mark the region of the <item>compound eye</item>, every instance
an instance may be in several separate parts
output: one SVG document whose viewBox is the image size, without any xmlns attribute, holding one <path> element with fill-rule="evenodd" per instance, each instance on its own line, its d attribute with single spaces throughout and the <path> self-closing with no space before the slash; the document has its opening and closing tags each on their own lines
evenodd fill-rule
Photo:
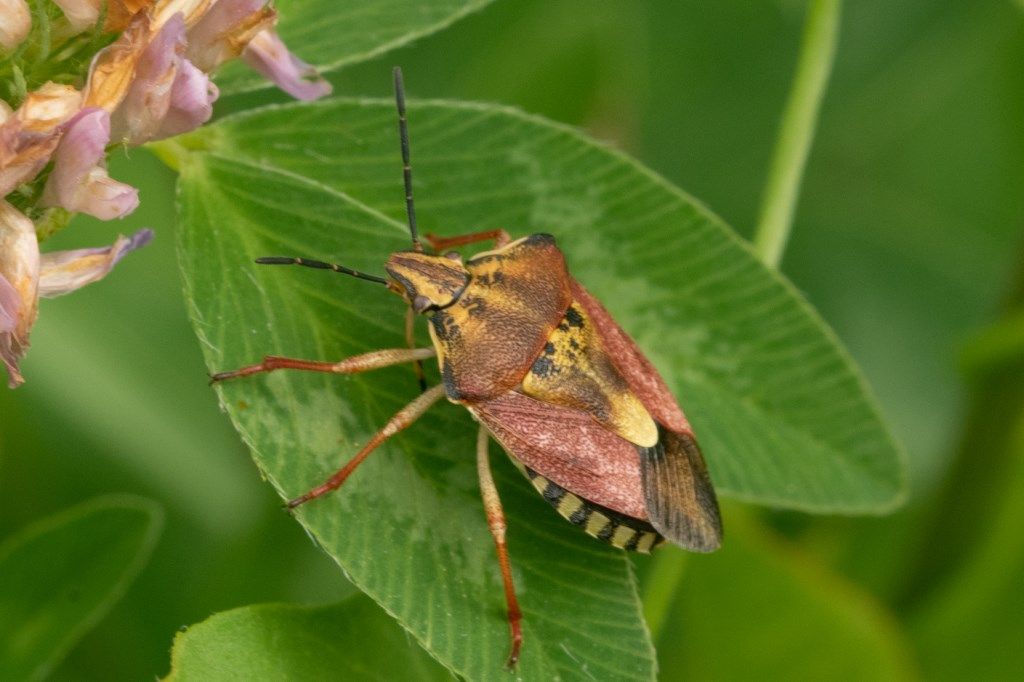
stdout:
<svg viewBox="0 0 1024 682">
<path fill-rule="evenodd" d="M 412 302 L 412 308 L 417 313 L 422 313 L 433 305 L 431 300 L 425 296 L 421 295 L 417 295 Z"/>
<path fill-rule="evenodd" d="M 456 251 L 449 251 L 443 254 L 445 258 L 456 261 L 461 261 L 461 254 Z"/>
</svg>

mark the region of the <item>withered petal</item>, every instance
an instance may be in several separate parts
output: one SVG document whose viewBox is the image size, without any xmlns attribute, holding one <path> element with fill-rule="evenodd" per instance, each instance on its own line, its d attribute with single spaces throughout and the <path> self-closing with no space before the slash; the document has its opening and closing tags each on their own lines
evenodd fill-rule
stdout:
<svg viewBox="0 0 1024 682">
<path fill-rule="evenodd" d="M 34 227 L 30 220 L 7 202 L 0 200 L 0 358 L 8 370 L 9 384 L 12 388 L 23 382 L 18 369 L 18 363 L 28 346 L 29 332 L 36 318 L 39 274 L 41 263 Z"/>
<path fill-rule="evenodd" d="M 46 253 L 41 256 L 39 284 L 39 296 L 51 298 L 68 293 L 105 277 L 110 271 L 125 255 L 149 243 L 154 235 L 152 230 L 146 228 L 138 231 L 129 237 L 119 236 L 113 245 L 106 247 L 98 247 Z"/>
</svg>

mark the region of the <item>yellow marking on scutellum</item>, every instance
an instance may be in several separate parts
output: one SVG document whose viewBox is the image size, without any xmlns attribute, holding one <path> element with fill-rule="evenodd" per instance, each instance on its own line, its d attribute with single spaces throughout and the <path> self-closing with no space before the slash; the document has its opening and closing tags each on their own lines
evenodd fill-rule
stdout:
<svg viewBox="0 0 1024 682">
<path fill-rule="evenodd" d="M 603 513 L 592 503 L 562 488 L 538 473 L 528 469 L 519 460 L 513 460 L 516 465 L 531 481 L 536 490 L 553 505 L 558 513 L 575 525 L 580 526 L 587 534 L 618 548 L 645 553 L 664 542 L 664 538 L 650 527 L 646 522 L 623 516 L 613 520 Z"/>
<path fill-rule="evenodd" d="M 658 434 L 656 424 L 643 404 L 631 390 L 609 357 L 591 318 L 577 301 L 572 303 L 559 324 L 550 334 L 542 354 L 538 357 L 522 380 L 522 392 L 541 401 L 585 411 L 607 428 L 628 441 L 643 447 L 652 447 L 658 442 Z"/>
</svg>

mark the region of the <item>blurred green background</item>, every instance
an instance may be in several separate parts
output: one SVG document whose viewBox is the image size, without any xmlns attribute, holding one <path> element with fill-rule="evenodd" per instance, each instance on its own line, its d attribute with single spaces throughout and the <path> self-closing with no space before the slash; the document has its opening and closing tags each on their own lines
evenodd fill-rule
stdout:
<svg viewBox="0 0 1024 682">
<path fill-rule="evenodd" d="M 931 679 L 1015 678 L 1024 667 L 1024 497 L 1024 150 L 1024 14 L 1019 3 L 996 1 L 863 0 L 844 7 L 840 44 L 783 269 L 830 323 L 864 370 L 909 458 L 912 496 L 904 510 L 884 518 L 827 518 L 757 511 L 774 530 L 758 559 L 723 551 L 720 563 L 693 566 L 658 642 L 663 679 L 830 676 L 877 678 L 882 670 Z M 109 243 L 115 233 L 152 225 L 158 234 L 153 245 L 125 260 L 110 279 L 63 299 L 44 301 L 19 390 L 0 392 L 0 536 L 96 494 L 127 491 L 157 499 L 167 510 L 166 528 L 151 562 L 112 613 L 78 645 L 54 676 L 58 679 L 148 679 L 167 671 L 170 642 L 177 629 L 234 606 L 266 601 L 328 602 L 351 592 L 337 571 L 283 512 L 217 406 L 184 310 L 174 251 L 174 174 L 140 148 L 112 162 L 112 176 L 140 185 L 143 204 L 127 221 L 104 224 L 81 218 L 45 246 L 59 249 Z M 413 45 L 340 73 L 332 79 L 339 95 L 388 95 L 390 66 L 402 64 L 410 97 L 497 101 L 573 124 L 626 151 L 704 202 L 744 236 L 752 234 L 777 125 L 794 69 L 805 5 L 797 0 L 627 3 L 598 0 L 505 0 Z M 891 640 L 896 668 L 864 666 L 853 638 L 806 644 L 792 641 L 801 624 L 766 620 L 790 598 L 779 573 L 813 585 L 814 605 L 791 611 L 812 623 L 834 616 L 825 606 L 850 602 L 863 627 Z M 264 91 L 221 102 L 220 112 L 278 95 Z"/>
</svg>

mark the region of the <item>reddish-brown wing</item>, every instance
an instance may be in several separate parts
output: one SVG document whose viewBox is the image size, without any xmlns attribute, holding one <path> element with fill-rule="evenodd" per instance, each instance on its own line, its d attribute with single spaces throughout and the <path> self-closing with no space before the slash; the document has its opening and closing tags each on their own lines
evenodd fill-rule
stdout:
<svg viewBox="0 0 1024 682">
<path fill-rule="evenodd" d="M 574 279 L 571 284 L 573 296 L 595 322 L 605 350 L 630 387 L 660 426 L 658 444 L 653 448 L 641 449 L 640 463 L 646 507 L 652 525 L 670 541 L 693 551 L 707 552 L 718 548 L 721 541 L 722 525 L 716 496 L 701 452 L 688 422 L 662 378 L 628 335 L 618 325 L 604 307 Z"/>
<path fill-rule="evenodd" d="M 594 322 L 606 351 L 616 367 L 655 420 L 672 431 L 693 434 L 690 425 L 669 389 L 654 367 L 628 335 L 617 323 L 598 300 L 573 279 L 570 284 L 573 298 L 581 304 Z"/>
<path fill-rule="evenodd" d="M 516 392 L 509 392 L 494 399 L 466 405 L 480 419 L 509 454 L 540 474 L 582 498 L 634 518 L 648 520 L 648 515 L 641 477 L 641 460 L 637 447 L 606 429 L 585 412 L 542 402 Z"/>
</svg>

